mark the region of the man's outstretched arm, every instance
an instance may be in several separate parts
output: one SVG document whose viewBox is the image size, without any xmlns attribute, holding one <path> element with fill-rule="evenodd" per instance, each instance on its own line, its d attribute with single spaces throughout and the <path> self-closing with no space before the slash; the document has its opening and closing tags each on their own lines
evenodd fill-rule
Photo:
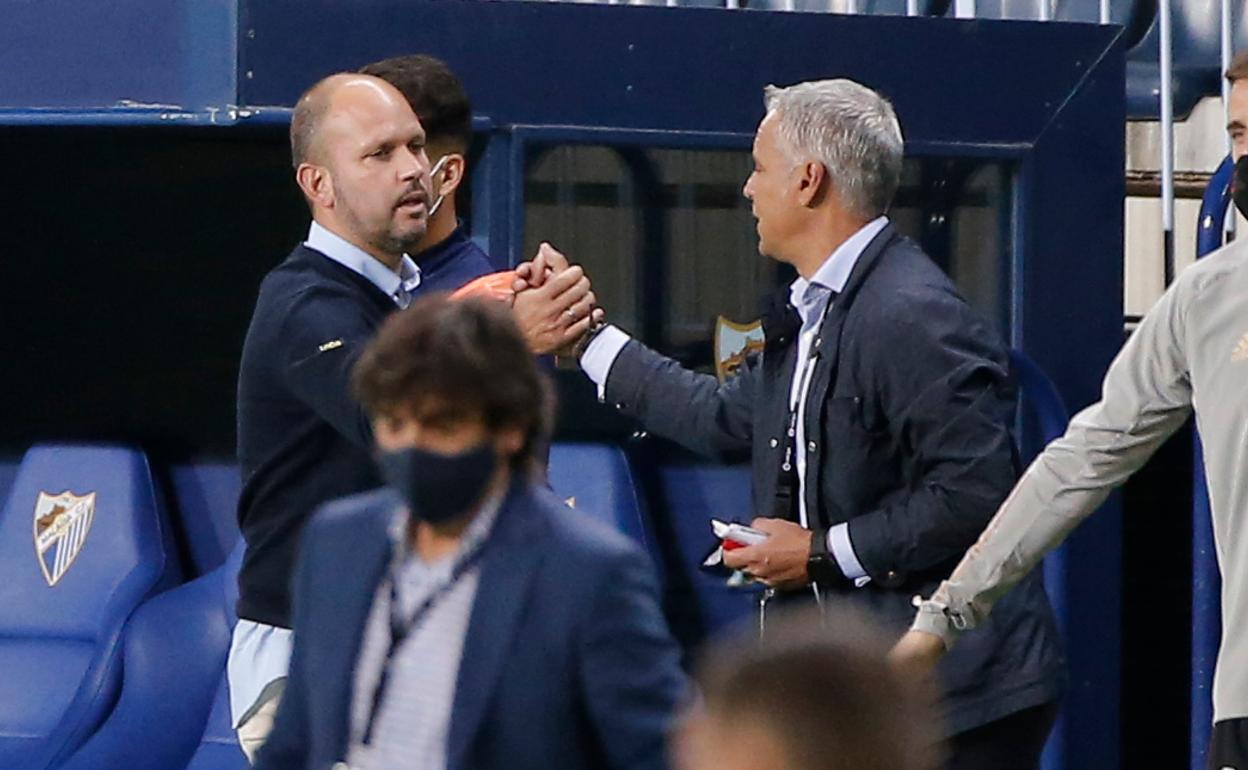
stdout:
<svg viewBox="0 0 1248 770">
<path fill-rule="evenodd" d="M 1063 437 L 1054 441 L 1035 459 L 978 540 L 932 597 L 922 603 L 911 630 L 892 651 L 893 660 L 903 669 L 926 670 L 953 644 L 958 632 L 975 627 L 990 612 L 994 603 L 1021 579 L 1053 549 L 1117 487 L 1146 462 L 1159 446 L 1184 423 L 1191 411 L 1191 386 L 1186 349 L 1186 319 L 1191 283 L 1180 279 L 1166 292 L 1114 360 L 1104 380 L 1101 400 L 1074 416 Z"/>
</svg>

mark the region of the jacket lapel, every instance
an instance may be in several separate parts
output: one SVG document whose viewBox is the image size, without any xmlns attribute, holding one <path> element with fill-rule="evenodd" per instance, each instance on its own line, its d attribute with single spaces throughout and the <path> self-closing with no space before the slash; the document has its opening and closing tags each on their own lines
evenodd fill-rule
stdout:
<svg viewBox="0 0 1248 770">
<path fill-rule="evenodd" d="M 830 308 L 820 330 L 818 348 L 822 364 L 818 377 L 812 384 L 811 393 L 825 393 L 831 373 L 837 368 L 842 327 L 846 316 L 859 290 L 887 247 L 896 236 L 895 227 L 889 222 L 869 243 L 856 263 L 843 289 Z"/>
<path fill-rule="evenodd" d="M 331 597 L 327 591 L 323 599 L 329 606 L 324 607 L 326 642 L 321 648 L 324 659 L 329 660 L 324 670 L 342 675 L 327 675 L 325 680 L 334 682 L 335 692 L 325 700 L 327 711 L 325 724 L 339 731 L 333 742 L 338 759 L 346 759 L 350 733 L 350 712 L 355 680 L 355 672 L 364 633 L 376 591 L 391 557 L 392 545 L 388 530 L 396 501 L 379 507 L 375 515 L 368 519 L 368 525 L 353 542 L 343 549 L 352 567 L 341 571 L 336 579 L 338 588 Z"/>
<path fill-rule="evenodd" d="M 538 531 L 543 521 L 539 508 L 526 480 L 517 478 L 509 491 L 483 555 L 477 593 L 467 629 L 453 703 L 447 749 L 448 767 L 452 770 L 464 769 L 471 743 L 481 725 L 496 685 L 508 658 L 512 639 L 518 627 L 530 588 L 543 554 L 542 539 Z"/>
<path fill-rule="evenodd" d="M 824 414 L 827 401 L 831 394 L 839 364 L 840 343 L 845 320 L 859 290 L 887 247 L 896 238 L 896 231 L 890 222 L 869 243 L 856 263 L 844 287 L 827 312 L 816 341 L 819 358 L 808 393 L 804 418 L 804 433 L 809 438 L 819 436 L 825 419 Z M 804 484 L 807 509 L 811 522 L 820 525 L 819 484 Z M 808 469 L 808 473 L 814 471 L 817 477 L 817 469 Z"/>
</svg>

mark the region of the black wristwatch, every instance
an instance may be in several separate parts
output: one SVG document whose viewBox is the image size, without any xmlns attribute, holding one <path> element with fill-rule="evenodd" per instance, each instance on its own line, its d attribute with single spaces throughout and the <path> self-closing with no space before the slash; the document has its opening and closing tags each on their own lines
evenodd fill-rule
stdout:
<svg viewBox="0 0 1248 770">
<path fill-rule="evenodd" d="M 842 571 L 833 554 L 829 552 L 827 544 L 828 538 L 828 529 L 824 528 L 812 529 L 810 551 L 807 564 L 808 579 L 813 583 L 825 586 L 841 586 L 848 585 L 849 581 Z"/>
<path fill-rule="evenodd" d="M 576 343 L 573 348 L 573 356 L 578 362 L 585 353 L 591 343 L 608 325 L 604 318 L 599 320 L 591 325 L 584 335 Z"/>
</svg>

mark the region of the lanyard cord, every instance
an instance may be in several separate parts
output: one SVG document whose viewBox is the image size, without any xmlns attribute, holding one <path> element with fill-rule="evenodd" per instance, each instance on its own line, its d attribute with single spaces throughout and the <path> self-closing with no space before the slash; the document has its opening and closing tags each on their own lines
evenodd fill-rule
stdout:
<svg viewBox="0 0 1248 770">
<path fill-rule="evenodd" d="M 380 709 L 390 681 L 390 670 L 398 650 L 410 635 L 429 614 L 436 604 L 452 590 L 459 582 L 479 561 L 487 543 L 483 540 L 462 556 L 453 568 L 446 582 L 439 586 L 405 618 L 401 618 L 397 590 L 398 576 L 392 568 L 390 578 L 389 619 L 390 641 L 374 693 L 362 740 L 363 745 L 370 745 Z"/>
<path fill-rule="evenodd" d="M 789 408 L 787 417 L 785 449 L 782 458 L 777 490 L 777 511 L 783 519 L 793 515 L 792 505 L 794 496 L 800 493 L 800 480 L 797 479 L 795 458 L 799 408 L 807 394 L 806 390 L 819 356 L 818 345 L 814 344 L 821 338 L 817 331 L 804 361 L 799 363 L 801 367 L 796 391 L 789 399 Z M 821 330 L 837 296 L 837 292 L 829 290 L 830 294 L 820 316 L 816 330 Z M 799 336 L 807 333 L 805 322 Z"/>
</svg>

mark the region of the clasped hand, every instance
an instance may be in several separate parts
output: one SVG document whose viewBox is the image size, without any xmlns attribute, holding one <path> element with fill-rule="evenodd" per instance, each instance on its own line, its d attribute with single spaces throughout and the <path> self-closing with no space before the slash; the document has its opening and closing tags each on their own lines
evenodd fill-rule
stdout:
<svg viewBox="0 0 1248 770">
<path fill-rule="evenodd" d="M 531 350 L 539 355 L 567 353 L 606 313 L 598 306 L 590 281 L 580 266 L 570 265 L 566 257 L 547 243 L 542 243 L 534 259 L 518 266 L 515 272 L 513 312 Z"/>
</svg>

